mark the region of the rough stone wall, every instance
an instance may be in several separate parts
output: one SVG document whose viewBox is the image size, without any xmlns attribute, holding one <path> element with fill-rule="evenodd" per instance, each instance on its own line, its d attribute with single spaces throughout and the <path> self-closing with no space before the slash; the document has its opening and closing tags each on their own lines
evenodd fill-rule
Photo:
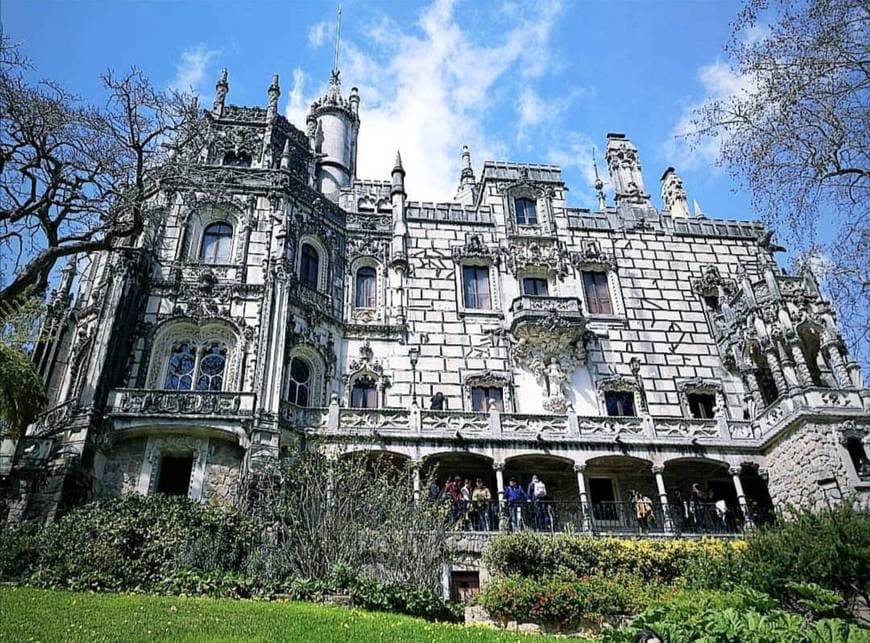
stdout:
<svg viewBox="0 0 870 643">
<path fill-rule="evenodd" d="M 135 438 L 120 443 L 107 455 L 103 467 L 102 474 L 97 476 L 95 492 L 97 496 L 111 496 L 136 492 L 143 463 L 147 444 L 147 438 Z"/>
<path fill-rule="evenodd" d="M 840 435 L 835 425 L 812 422 L 806 422 L 795 428 L 767 453 L 768 488 L 775 506 L 783 507 L 790 506 L 821 509 L 854 493 L 850 472 L 846 467 L 852 465 L 844 460 L 841 447 L 839 443 Z M 836 477 L 836 483 L 818 484 Z"/>
<path fill-rule="evenodd" d="M 240 448 L 229 443 L 212 439 L 209 443 L 202 494 L 203 501 L 222 504 L 234 502 L 237 497 L 243 453 Z"/>
</svg>

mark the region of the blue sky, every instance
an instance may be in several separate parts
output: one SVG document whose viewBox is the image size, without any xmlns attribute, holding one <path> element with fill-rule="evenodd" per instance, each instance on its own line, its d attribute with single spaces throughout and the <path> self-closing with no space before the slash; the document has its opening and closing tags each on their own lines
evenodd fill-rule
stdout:
<svg viewBox="0 0 870 643">
<path fill-rule="evenodd" d="M 673 137 L 686 124 L 688 110 L 706 98 L 734 91 L 737 82 L 720 54 L 738 5 L 733 2 L 627 2 L 424 0 L 420 2 L 343 0 L 341 67 L 345 91 L 358 84 L 361 96 L 360 177 L 387 178 L 397 146 L 402 149 L 411 199 L 429 200 L 450 198 L 458 180 L 460 146 L 469 144 L 477 172 L 486 158 L 562 164 L 572 206 L 595 207 L 591 186 L 591 146 L 603 147 L 607 131 L 625 132 L 639 148 L 647 189 L 659 205 L 659 177 L 670 164 L 683 176 L 690 201 L 697 200 L 709 216 L 753 219 L 748 196 L 725 172 L 712 166 L 714 147 L 691 151 Z M 337 2 L 269 1 L 64 1 L 4 0 L 0 6 L 4 30 L 33 61 L 40 75 L 57 80 L 87 100 L 100 100 L 98 73 L 138 65 L 159 85 L 194 89 L 210 105 L 214 82 L 222 66 L 230 69 L 230 103 L 264 105 L 271 73 L 281 74 L 281 109 L 302 129 L 308 103 L 323 91 L 332 65 L 334 20 Z"/>
</svg>

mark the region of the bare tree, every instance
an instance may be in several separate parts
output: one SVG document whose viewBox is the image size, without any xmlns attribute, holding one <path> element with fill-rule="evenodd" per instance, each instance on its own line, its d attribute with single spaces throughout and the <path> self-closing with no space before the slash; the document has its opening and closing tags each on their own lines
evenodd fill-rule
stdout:
<svg viewBox="0 0 870 643">
<path fill-rule="evenodd" d="M 260 477 L 255 493 L 254 515 L 268 535 L 268 563 L 278 576 L 325 579 L 338 568 L 348 568 L 365 577 L 388 583 L 406 584 L 438 591 L 442 565 L 447 555 L 449 527 L 445 506 L 414 497 L 411 463 L 399 463 L 387 457 L 380 457 L 374 452 L 367 458 L 358 454 L 309 449 L 289 461 L 274 465 Z"/>
<path fill-rule="evenodd" d="M 75 96 L 52 81 L 30 82 L 26 77 L 27 67 L 8 40 L 0 40 L 0 310 L 7 310 L 23 297 L 44 293 L 53 267 L 63 257 L 114 248 L 137 237 L 145 227 L 149 192 L 155 175 L 165 172 L 170 159 L 169 140 L 182 147 L 193 133 L 197 104 L 190 96 L 157 90 L 136 67 L 121 76 L 109 71 L 100 78 L 107 95 L 105 105 L 98 107 L 84 104 Z"/>
<path fill-rule="evenodd" d="M 796 261 L 810 261 L 839 310 L 844 336 L 856 357 L 867 363 L 870 331 L 870 160 L 870 5 L 866 0 L 747 0 L 735 21 L 732 36 L 726 48 L 741 89 L 731 96 L 708 101 L 695 112 L 690 140 L 696 144 L 710 137 L 718 137 L 721 163 L 748 186 L 754 205 L 766 223 L 783 234 L 796 251 Z"/>
</svg>

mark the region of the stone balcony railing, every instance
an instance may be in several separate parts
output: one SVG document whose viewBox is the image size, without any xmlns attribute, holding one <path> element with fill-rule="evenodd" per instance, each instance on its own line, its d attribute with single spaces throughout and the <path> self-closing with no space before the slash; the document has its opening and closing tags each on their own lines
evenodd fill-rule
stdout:
<svg viewBox="0 0 870 643">
<path fill-rule="evenodd" d="M 846 390 L 826 388 L 808 388 L 796 393 L 782 396 L 764 410 L 756 419 L 754 423 L 757 437 L 765 442 L 777 434 L 795 419 L 802 415 L 825 414 L 834 414 L 843 416 L 864 414 L 870 412 L 870 392 L 865 389 L 857 390 Z"/>
<path fill-rule="evenodd" d="M 238 392 L 186 391 L 137 389 L 114 389 L 109 396 L 108 411 L 113 416 L 154 416 L 181 417 L 194 416 L 200 417 L 211 416 L 234 418 L 253 416 L 254 408 L 254 394 Z"/>
<path fill-rule="evenodd" d="M 515 332 L 524 326 L 531 324 L 545 323 L 550 319 L 557 317 L 561 326 L 585 326 L 585 318 L 580 300 L 574 297 L 538 296 L 524 295 L 513 300 L 510 307 L 511 323 L 511 331 Z"/>
<path fill-rule="evenodd" d="M 750 443 L 758 439 L 757 431 L 751 422 L 720 419 L 702 420 L 673 417 L 621 417 L 544 414 L 519 414 L 498 412 L 439 411 L 410 408 L 359 409 L 341 408 L 336 404 L 326 407 L 304 408 L 284 403 L 279 417 L 287 425 L 306 431 L 320 432 L 329 435 L 387 435 L 469 439 L 511 439 L 544 441 L 611 440 L 623 438 L 636 441 L 693 441 Z"/>
</svg>

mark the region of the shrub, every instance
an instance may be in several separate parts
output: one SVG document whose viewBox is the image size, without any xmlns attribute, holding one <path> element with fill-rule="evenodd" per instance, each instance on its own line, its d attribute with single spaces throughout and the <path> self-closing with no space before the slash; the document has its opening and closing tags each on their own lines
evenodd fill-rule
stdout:
<svg viewBox="0 0 870 643">
<path fill-rule="evenodd" d="M 651 630 L 670 643 L 741 643 L 748 640 L 757 643 L 778 643 L 782 641 L 816 643 L 855 643 L 868 640 L 867 632 L 842 620 L 832 619 L 809 623 L 799 616 L 778 609 L 775 599 L 766 594 L 746 589 L 727 592 L 688 590 L 656 601 L 634 619 L 631 626 L 603 632 L 603 643 L 628 643 L 639 629 Z"/>
<path fill-rule="evenodd" d="M 746 548 L 743 541 L 724 541 L 712 539 L 692 540 L 636 540 L 612 538 L 597 538 L 567 534 L 538 534 L 531 531 L 497 536 L 484 553 L 484 562 L 492 574 L 505 576 L 510 575 L 532 578 L 582 578 L 593 574 L 608 575 L 630 573 L 648 581 L 671 582 L 683 575 L 690 565 L 699 561 L 719 560 L 727 556 L 732 556 Z"/>
<path fill-rule="evenodd" d="M 40 529 L 38 525 L 30 523 L 24 523 L 13 528 L 0 529 L 0 581 L 17 580 L 25 576 L 38 559 L 38 547 L 37 540 Z"/>
<path fill-rule="evenodd" d="M 576 629 L 583 621 L 592 620 L 598 621 L 605 616 L 633 613 L 644 607 L 660 589 L 643 582 L 637 577 L 622 575 L 606 577 L 596 575 L 579 580 L 541 580 L 514 576 L 495 580 L 480 593 L 479 602 L 494 618 L 503 622 L 512 621 L 537 623 L 550 629 L 567 630 Z"/>
<path fill-rule="evenodd" d="M 45 528 L 38 538 L 38 558 L 28 581 L 41 587 L 117 591 L 148 590 L 180 568 L 204 563 L 207 570 L 232 571 L 238 569 L 243 559 L 246 545 L 254 536 L 250 524 L 235 511 L 202 504 L 184 498 L 157 496 L 127 496 L 104 500 L 82 506 Z"/>
<path fill-rule="evenodd" d="M 742 563 L 746 575 L 745 582 L 758 589 L 772 594 L 795 608 L 798 597 L 787 587 L 789 583 L 813 583 L 825 588 L 837 591 L 849 600 L 860 599 L 870 608 L 870 522 L 867 515 L 857 512 L 847 504 L 836 509 L 815 513 L 805 511 L 792 513 L 788 519 L 771 528 L 763 529 L 750 537 Z"/>
</svg>

